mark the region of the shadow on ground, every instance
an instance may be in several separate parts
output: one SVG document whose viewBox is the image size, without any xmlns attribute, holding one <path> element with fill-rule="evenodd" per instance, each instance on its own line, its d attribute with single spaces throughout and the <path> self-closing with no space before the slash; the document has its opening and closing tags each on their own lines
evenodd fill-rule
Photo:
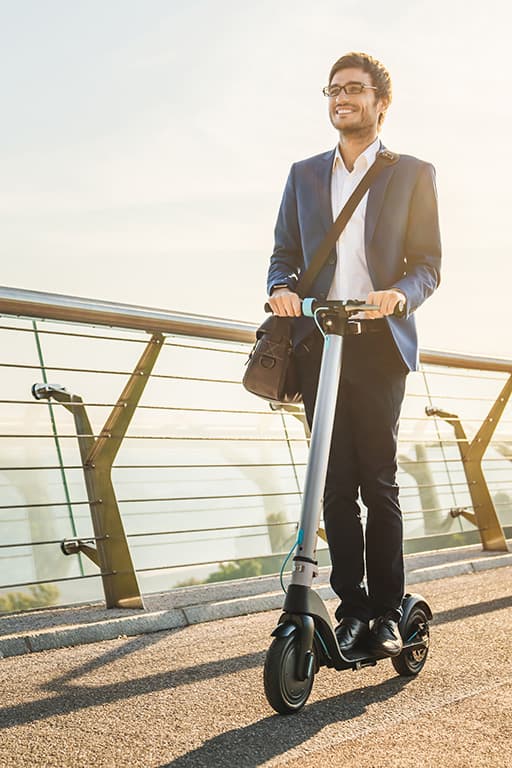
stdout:
<svg viewBox="0 0 512 768">
<path fill-rule="evenodd" d="M 165 768 L 212 768 L 216 766 L 226 765 L 226 756 L 229 756 L 229 764 L 234 766 L 239 765 L 245 768 L 255 768 L 307 741 L 328 725 L 350 720 L 363 715 L 369 705 L 382 702 L 396 695 L 410 682 L 410 678 L 393 678 L 377 685 L 361 688 L 311 704 L 297 714 L 284 717 L 276 715 L 263 719 L 254 724 L 226 732 L 206 741 L 202 746 L 160 767 Z"/>
<path fill-rule="evenodd" d="M 53 694 L 37 700 L 0 708 L 0 727 L 5 728 L 45 720 L 56 716 L 131 698 L 161 690 L 167 690 L 191 683 L 235 673 L 245 669 L 263 666 L 265 653 L 259 652 L 248 654 L 139 678 L 101 685 L 77 685 L 78 678 L 94 670 L 115 662 L 133 652 L 147 649 L 149 645 L 159 642 L 162 638 L 163 633 L 155 633 L 151 635 L 136 638 L 119 647 L 112 649 L 87 663 L 51 680 L 44 688 Z"/>
<path fill-rule="evenodd" d="M 213 679 L 264 665 L 265 650 L 139 678 L 101 685 L 76 684 L 80 677 L 160 641 L 168 632 L 160 632 L 135 638 L 113 648 L 83 665 L 54 678 L 46 684 L 44 692 L 50 692 L 37 700 L 0 708 L 0 726 L 4 728 L 50 719 L 56 716 L 131 698 L 204 680 Z M 367 692 L 374 696 L 373 701 L 379 701 L 381 685 L 308 706 L 307 712 L 313 715 L 305 721 L 303 714 L 297 715 L 293 722 L 306 723 L 305 738 L 309 738 L 307 728 L 319 730 L 326 724 L 356 716 L 369 701 Z M 241 764 L 248 768 L 259 763 L 245 761 L 252 760 L 251 750 L 263 749 L 274 753 L 267 742 L 273 743 L 277 723 L 292 722 L 290 718 L 277 718 L 273 717 L 256 724 L 224 734 L 206 743 L 217 754 L 218 750 L 235 749 L 239 739 L 250 744 L 250 748 L 241 744 L 240 753 L 244 759 Z M 512 607 L 512 595 L 497 599 L 463 606 L 437 614 L 434 619 L 436 625 Z M 383 684 L 383 692 L 392 696 L 404 683 L 399 678 Z M 283 751 L 301 742 L 285 738 L 290 729 L 279 726 L 279 732 L 284 734 Z M 206 746 L 193 753 L 196 761 L 206 756 Z M 201 765 L 197 762 L 183 762 L 190 758 L 184 756 L 176 766 Z M 298 727 L 294 725 L 292 733 L 296 734 Z"/>
</svg>

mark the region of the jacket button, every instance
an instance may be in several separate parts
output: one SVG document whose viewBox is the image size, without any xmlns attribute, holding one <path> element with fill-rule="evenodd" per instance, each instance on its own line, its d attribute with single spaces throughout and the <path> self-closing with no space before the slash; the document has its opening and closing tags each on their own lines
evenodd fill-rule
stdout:
<svg viewBox="0 0 512 768">
<path fill-rule="evenodd" d="M 336 263 L 336 258 L 333 256 L 331 256 L 328 261 L 329 264 L 331 265 Z"/>
<path fill-rule="evenodd" d="M 323 292 L 319 294 L 319 298 L 323 300 L 325 300 L 327 295 L 327 294 Z"/>
</svg>

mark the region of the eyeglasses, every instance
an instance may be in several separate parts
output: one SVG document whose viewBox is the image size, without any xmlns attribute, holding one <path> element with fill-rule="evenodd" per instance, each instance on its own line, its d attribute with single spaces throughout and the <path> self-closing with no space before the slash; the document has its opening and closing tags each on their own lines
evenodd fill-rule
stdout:
<svg viewBox="0 0 512 768">
<path fill-rule="evenodd" d="M 360 82 L 352 81 L 342 86 L 335 84 L 326 86 L 321 90 L 325 96 L 331 98 L 336 98 L 340 93 L 344 91 L 346 95 L 357 95 L 362 93 L 363 89 L 367 89 L 378 90 L 375 86 L 368 85 Z"/>
</svg>

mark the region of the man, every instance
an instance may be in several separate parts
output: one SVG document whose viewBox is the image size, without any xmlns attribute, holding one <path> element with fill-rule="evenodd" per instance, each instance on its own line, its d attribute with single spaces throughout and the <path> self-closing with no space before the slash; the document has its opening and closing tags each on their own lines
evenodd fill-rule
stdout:
<svg viewBox="0 0 512 768">
<path fill-rule="evenodd" d="M 345 336 L 342 372 L 324 498 L 324 518 L 332 564 L 331 585 L 341 600 L 336 612 L 336 633 L 341 650 L 346 652 L 364 640 L 373 650 L 390 656 L 399 654 L 403 644 L 398 630 L 404 586 L 402 518 L 398 500 L 396 450 L 398 422 L 408 371 L 417 369 L 418 345 L 413 313 L 439 284 L 441 249 L 433 166 L 411 156 L 400 156 L 397 162 L 383 169 L 357 208 L 309 292 L 314 298 L 363 299 L 379 308 L 364 314 L 361 335 Z M 336 149 L 292 165 L 275 228 L 275 244 L 268 275 L 268 300 L 275 315 L 295 317 L 294 342 L 307 421 L 312 424 L 323 340 L 311 319 L 301 317 L 301 301 L 294 288 L 336 216 L 383 146 L 377 137 L 391 100 L 391 79 L 384 66 L 367 54 L 349 53 L 334 63 L 324 93 L 328 99 L 329 117 L 340 138 Z M 368 512 L 364 536 L 357 499 L 360 493 Z M 392 315 L 398 305 L 405 307 L 401 317 Z"/>
</svg>

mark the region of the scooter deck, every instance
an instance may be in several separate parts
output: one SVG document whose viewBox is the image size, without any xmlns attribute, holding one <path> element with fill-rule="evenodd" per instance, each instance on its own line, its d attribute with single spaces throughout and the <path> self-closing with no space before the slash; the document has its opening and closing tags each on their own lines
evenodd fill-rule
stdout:
<svg viewBox="0 0 512 768">
<path fill-rule="evenodd" d="M 362 643 L 349 651 L 340 652 L 340 657 L 338 661 L 340 669 L 347 668 L 358 669 L 361 667 L 369 667 L 373 666 L 379 661 L 390 658 L 386 653 L 377 653 Z M 335 666 L 339 666 L 334 658 Z"/>
<path fill-rule="evenodd" d="M 361 644 L 350 650 L 341 652 L 341 656 L 349 663 L 357 663 L 377 661 L 386 658 L 390 658 L 386 654 L 374 652 L 368 647 L 363 644 Z"/>
<path fill-rule="evenodd" d="M 338 651 L 337 657 L 332 658 L 333 666 L 338 669 L 345 669 L 349 668 L 356 669 L 367 666 L 372 666 L 383 659 L 392 658 L 388 654 L 376 652 L 363 643 L 348 651 Z M 425 640 L 414 642 L 404 643 L 401 653 L 425 647 Z"/>
</svg>

